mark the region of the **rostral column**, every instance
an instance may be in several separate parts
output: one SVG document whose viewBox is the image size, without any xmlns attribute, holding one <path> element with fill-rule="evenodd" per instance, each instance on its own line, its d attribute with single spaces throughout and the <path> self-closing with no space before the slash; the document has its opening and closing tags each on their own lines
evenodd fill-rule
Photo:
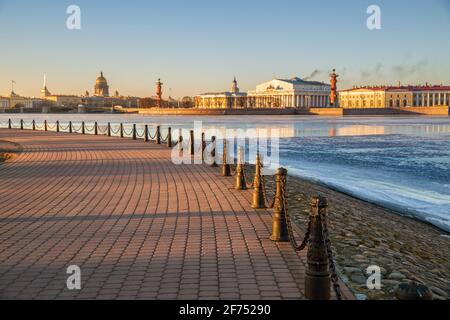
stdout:
<svg viewBox="0 0 450 320">
<path fill-rule="evenodd" d="M 337 85 L 338 80 L 336 79 L 340 76 L 336 74 L 335 69 L 333 69 L 333 73 L 331 75 L 330 73 L 331 83 L 330 104 L 330 106 L 338 106 Z"/>
<path fill-rule="evenodd" d="M 163 84 L 159 78 L 156 84 L 156 89 L 157 103 L 157 107 L 160 108 L 161 108 L 162 104 L 162 86 Z"/>
</svg>

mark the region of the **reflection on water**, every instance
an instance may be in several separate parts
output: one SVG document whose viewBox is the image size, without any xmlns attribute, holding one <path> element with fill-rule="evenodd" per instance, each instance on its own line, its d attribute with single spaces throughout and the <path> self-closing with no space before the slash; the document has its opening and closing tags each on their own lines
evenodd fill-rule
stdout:
<svg viewBox="0 0 450 320">
<path fill-rule="evenodd" d="M 194 121 L 201 121 L 204 130 L 215 128 L 220 130 L 233 129 L 254 129 L 263 136 L 277 132 L 280 138 L 307 137 L 324 137 L 359 136 L 404 134 L 409 135 L 432 135 L 450 133 L 450 117 L 444 117 L 364 117 L 334 118 L 291 116 L 144 116 L 134 115 L 91 114 L 0 114 L 0 120 L 4 125 L 9 118 L 16 122 L 23 118 L 26 122 L 35 119 L 38 123 L 47 120 L 52 123 L 59 119 L 62 123 L 70 121 L 78 125 L 83 121 L 90 123 L 97 121 L 101 126 L 109 122 L 114 126 L 123 123 L 127 126 L 133 123 L 142 124 L 148 124 L 152 126 L 160 125 L 165 128 L 169 126 L 175 129 L 182 128 L 187 130 L 194 129 Z"/>
</svg>

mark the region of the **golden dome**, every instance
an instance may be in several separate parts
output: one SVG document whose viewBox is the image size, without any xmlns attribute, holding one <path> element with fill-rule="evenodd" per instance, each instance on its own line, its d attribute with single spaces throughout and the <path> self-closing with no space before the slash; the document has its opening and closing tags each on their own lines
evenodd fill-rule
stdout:
<svg viewBox="0 0 450 320">
<path fill-rule="evenodd" d="M 109 87 L 106 79 L 103 75 L 103 72 L 101 72 L 100 76 L 96 79 L 95 88 L 95 95 L 98 96 L 108 97 L 109 95 Z"/>
<path fill-rule="evenodd" d="M 101 72 L 101 74 L 96 80 L 96 84 L 107 84 L 107 80 L 106 79 L 103 75 L 103 72 Z"/>
</svg>

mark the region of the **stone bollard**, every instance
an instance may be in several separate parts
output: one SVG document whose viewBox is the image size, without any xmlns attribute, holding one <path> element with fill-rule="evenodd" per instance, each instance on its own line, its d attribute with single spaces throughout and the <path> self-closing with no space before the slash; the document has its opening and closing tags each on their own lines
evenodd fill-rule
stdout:
<svg viewBox="0 0 450 320">
<path fill-rule="evenodd" d="M 36 129 L 36 127 L 35 120 L 32 120 L 32 130 L 35 131 Z"/>
<path fill-rule="evenodd" d="M 58 119 L 56 122 L 56 132 L 59 133 L 60 131 L 60 127 Z"/>
<path fill-rule="evenodd" d="M 8 129 L 12 129 L 12 123 L 11 119 L 8 119 Z"/>
<path fill-rule="evenodd" d="M 145 142 L 149 142 L 149 130 L 148 125 L 145 125 L 144 132 L 144 138 Z"/>
<path fill-rule="evenodd" d="M 94 124 L 94 135 L 98 135 L 98 124 L 96 121 Z"/>
<path fill-rule="evenodd" d="M 217 137 L 213 136 L 211 138 L 211 146 L 212 144 L 211 153 L 211 158 L 213 161 L 211 165 L 213 167 L 218 167 L 216 160 L 216 138 Z"/>
<path fill-rule="evenodd" d="M 253 190 L 253 195 L 252 208 L 257 209 L 262 209 L 266 208 L 265 203 L 265 197 L 262 182 L 261 170 L 262 168 L 261 158 L 259 154 L 257 154 L 256 158 L 255 169 L 255 173 L 253 185 L 254 191 Z"/>
<path fill-rule="evenodd" d="M 132 138 L 133 140 L 137 140 L 137 131 L 136 124 L 133 124 L 133 131 Z"/>
<path fill-rule="evenodd" d="M 284 200 L 286 196 L 286 182 L 287 170 L 283 168 L 279 168 L 276 173 L 276 193 L 275 197 L 274 210 L 272 220 L 272 234 L 270 238 L 272 241 L 281 242 L 286 242 L 290 241 L 290 240 L 287 228 L 286 217 L 286 209 Z"/>
<path fill-rule="evenodd" d="M 397 286 L 394 293 L 398 300 L 433 300 L 433 295 L 429 288 L 423 284 L 419 284 L 413 281 L 409 283 L 402 283 Z"/>
<path fill-rule="evenodd" d="M 190 155 L 193 156 L 195 155 L 195 143 L 194 130 L 191 130 L 190 133 L 190 146 L 189 144 L 190 151 Z"/>
<path fill-rule="evenodd" d="M 112 123 L 108 122 L 107 129 L 107 136 L 110 137 L 111 137 L 111 124 Z"/>
<path fill-rule="evenodd" d="M 228 152 L 227 141 L 225 138 L 223 141 L 223 161 L 221 169 L 221 175 L 225 177 L 230 176 L 231 176 L 231 167 L 229 163 L 228 162 Z"/>
<path fill-rule="evenodd" d="M 157 126 L 156 131 L 156 144 L 160 145 L 161 143 L 161 127 L 159 126 Z"/>
<path fill-rule="evenodd" d="M 174 147 L 173 146 L 172 139 L 172 130 L 170 126 L 168 129 L 167 147 L 170 148 Z"/>
<path fill-rule="evenodd" d="M 23 130 L 24 130 L 24 122 L 22 118 L 20 121 L 20 129 Z"/>
<path fill-rule="evenodd" d="M 329 260 L 325 240 L 323 234 L 323 219 L 326 214 L 327 202 L 326 198 L 319 196 L 312 198 L 310 203 L 311 207 L 310 216 L 311 225 L 310 232 L 310 238 L 308 244 L 307 261 L 307 265 L 305 281 L 305 295 L 308 300 L 330 300 L 330 295 L 331 279 L 329 267 Z"/>
<path fill-rule="evenodd" d="M 85 132 L 85 123 L 86 122 L 82 121 L 82 133 L 84 136 Z"/>
<path fill-rule="evenodd" d="M 236 185 L 235 189 L 238 190 L 247 190 L 247 185 L 245 177 L 244 169 L 245 163 L 243 148 L 244 147 L 239 147 L 237 160 L 236 175 Z"/>
<path fill-rule="evenodd" d="M 123 123 L 120 123 L 120 137 L 123 138 L 124 138 L 124 130 Z"/>
<path fill-rule="evenodd" d="M 69 133 L 72 133 L 73 132 L 72 121 L 69 121 Z"/>
<path fill-rule="evenodd" d="M 48 131 L 48 127 L 47 120 L 44 120 L 44 131 Z"/>
</svg>

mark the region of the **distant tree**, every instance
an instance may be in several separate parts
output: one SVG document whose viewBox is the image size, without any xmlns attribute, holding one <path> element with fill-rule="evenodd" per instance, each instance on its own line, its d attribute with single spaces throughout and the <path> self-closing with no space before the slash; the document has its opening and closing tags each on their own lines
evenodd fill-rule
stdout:
<svg viewBox="0 0 450 320">
<path fill-rule="evenodd" d="M 194 106 L 194 102 L 193 98 L 189 97 L 190 96 L 186 96 L 182 98 L 181 103 L 181 107 L 184 108 L 193 108 Z"/>
<path fill-rule="evenodd" d="M 23 108 L 26 106 L 22 103 L 19 103 L 15 104 L 13 108 L 17 108 L 18 109 Z"/>
</svg>

